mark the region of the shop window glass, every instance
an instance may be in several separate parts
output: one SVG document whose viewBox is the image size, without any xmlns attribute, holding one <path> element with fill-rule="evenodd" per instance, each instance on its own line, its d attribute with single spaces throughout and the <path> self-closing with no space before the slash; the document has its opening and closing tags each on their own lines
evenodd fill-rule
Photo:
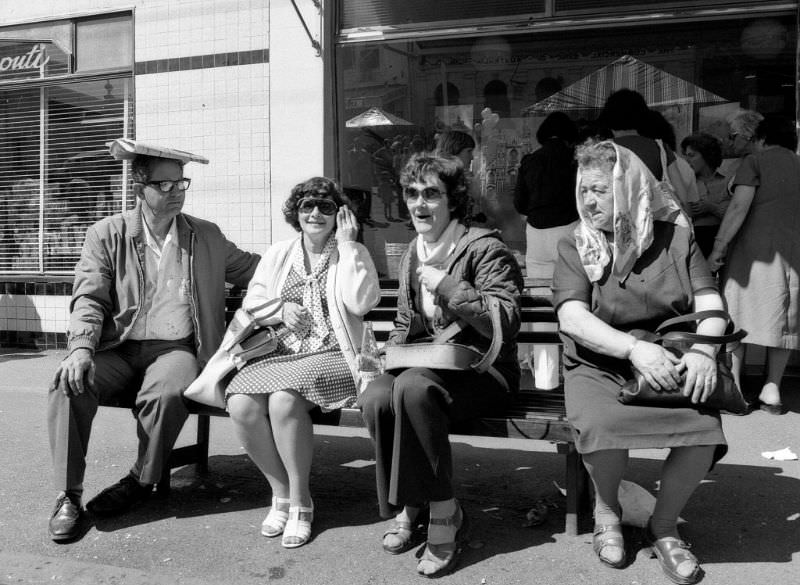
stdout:
<svg viewBox="0 0 800 585">
<path fill-rule="evenodd" d="M 77 68 L 79 72 L 131 67 L 133 63 L 133 55 L 132 22 L 130 16 L 126 15 L 109 18 L 95 19 L 76 22 L 77 50 Z"/>
<path fill-rule="evenodd" d="M 39 267 L 39 233 L 41 200 L 39 155 L 41 146 L 39 106 L 40 89 L 0 91 L 0 270 L 36 271 Z"/>
<path fill-rule="evenodd" d="M 21 90 L 0 88 L 0 203 L 2 207 L 0 231 L 0 270 L 7 272 L 39 272 L 56 273 L 71 272 L 79 256 L 86 229 L 92 223 L 133 203 L 123 177 L 123 164 L 110 158 L 105 142 L 121 136 L 132 136 L 131 80 L 129 76 L 102 80 L 66 83 L 61 85 Z"/>
<path fill-rule="evenodd" d="M 475 208 L 487 215 L 486 225 L 500 229 L 506 241 L 523 255 L 525 250 L 525 223 L 511 203 L 520 158 L 539 147 L 535 137 L 537 128 L 549 111 L 562 110 L 577 122 L 595 120 L 609 93 L 626 86 L 641 92 L 653 108 L 662 112 L 674 126 L 678 140 L 697 130 L 720 132 L 720 121 L 739 107 L 795 118 L 795 56 L 797 27 L 793 13 L 785 16 L 754 17 L 636 26 L 572 29 L 562 31 L 435 39 L 432 30 L 414 40 L 348 42 L 336 47 L 340 181 L 355 203 L 364 229 L 362 236 L 383 276 L 395 276 L 397 255 L 413 236 L 397 185 L 400 167 L 412 152 L 432 148 L 436 133 L 449 127 L 470 133 L 479 143 L 472 166 Z M 380 67 L 365 75 L 358 55 L 378 51 Z M 444 86 L 458 88 L 458 101 L 440 98 Z M 363 116 L 371 108 L 386 115 Z"/>
<path fill-rule="evenodd" d="M 0 84 L 10 81 L 32 80 L 70 73 L 71 69 L 72 39 L 72 25 L 69 20 L 41 25 L 6 27 L 0 28 Z"/>
</svg>

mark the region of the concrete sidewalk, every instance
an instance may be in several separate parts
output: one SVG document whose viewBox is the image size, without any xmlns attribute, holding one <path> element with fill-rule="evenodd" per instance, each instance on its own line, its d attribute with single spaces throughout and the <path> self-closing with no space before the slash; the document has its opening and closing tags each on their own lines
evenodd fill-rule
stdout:
<svg viewBox="0 0 800 585">
<path fill-rule="evenodd" d="M 391 584 L 418 583 L 413 552 L 391 557 L 381 550 L 380 541 L 387 524 L 377 517 L 371 445 L 362 429 L 317 428 L 312 485 L 317 512 L 312 543 L 295 550 L 284 550 L 278 541 L 261 537 L 258 530 L 269 499 L 268 486 L 237 443 L 227 419 L 213 419 L 210 475 L 198 478 L 191 466 L 173 471 L 174 491 L 168 499 L 155 498 L 125 516 L 96 522 L 78 542 L 58 546 L 47 537 L 46 525 L 54 500 L 45 416 L 47 383 L 64 352 L 0 352 L 0 585 L 46 583 L 140 585 L 265 584 Z M 603 567 L 592 554 L 590 533 L 568 538 L 563 532 L 563 500 L 553 482 L 563 484 L 563 461 L 552 445 L 536 441 L 468 438 L 454 438 L 457 493 L 473 520 L 470 543 L 455 574 L 439 579 L 444 584 L 669 584 L 656 562 L 639 553 L 625 570 Z M 760 453 L 788 447 L 800 453 L 800 380 L 788 379 L 790 413 L 778 418 L 759 411 L 745 417 L 724 416 L 723 422 L 731 450 L 700 487 L 684 513 L 683 533 L 704 565 L 707 585 L 797 584 L 800 567 L 800 462 L 766 460 Z M 86 499 L 124 475 L 135 455 L 135 425 L 130 413 L 119 409 L 101 409 L 95 423 L 86 474 Z M 654 491 L 664 451 L 634 451 L 627 479 Z M 546 499 L 552 512 L 543 526 L 524 527 L 526 511 L 539 499 Z M 195 429 L 190 419 L 179 442 L 187 442 Z"/>
</svg>

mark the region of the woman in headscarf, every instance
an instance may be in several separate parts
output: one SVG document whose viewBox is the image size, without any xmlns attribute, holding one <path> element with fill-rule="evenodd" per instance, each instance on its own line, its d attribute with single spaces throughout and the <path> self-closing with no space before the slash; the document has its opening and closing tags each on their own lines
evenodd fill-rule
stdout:
<svg viewBox="0 0 800 585">
<path fill-rule="evenodd" d="M 640 158 L 614 142 L 606 141 L 578 147 L 577 205 L 580 218 L 574 237 L 560 241 L 558 263 L 554 274 L 553 299 L 564 340 L 566 413 L 575 430 L 575 442 L 594 484 L 596 496 L 593 549 L 603 563 L 619 569 L 627 564 L 618 491 L 631 449 L 670 448 L 663 467 L 655 508 L 646 528 L 646 538 L 668 578 L 680 584 L 696 583 L 702 574 L 698 561 L 678 534 L 677 519 L 692 493 L 710 468 L 727 450 L 718 412 L 700 408 L 666 408 L 624 405 L 616 400 L 622 385 L 638 371 L 654 388 L 679 389 L 695 403 L 703 403 L 716 385 L 715 345 L 694 344 L 680 359 L 661 346 L 638 339 L 627 331 L 634 329 L 652 330 L 665 319 L 701 310 L 722 309 L 723 303 L 693 236 L 688 220 L 674 198 L 663 192 Z M 726 320 L 712 317 L 699 322 L 697 333 L 721 335 Z"/>
</svg>

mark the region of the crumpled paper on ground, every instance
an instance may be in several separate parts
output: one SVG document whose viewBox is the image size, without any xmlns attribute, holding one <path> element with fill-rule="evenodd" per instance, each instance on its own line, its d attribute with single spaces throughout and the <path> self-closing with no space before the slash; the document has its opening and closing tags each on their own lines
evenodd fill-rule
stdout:
<svg viewBox="0 0 800 585">
<path fill-rule="evenodd" d="M 798 460 L 798 455 L 791 451 L 790 447 L 786 447 L 780 450 L 774 451 L 766 451 L 761 453 L 761 456 L 767 459 L 770 459 L 778 461 L 787 461 Z"/>
</svg>

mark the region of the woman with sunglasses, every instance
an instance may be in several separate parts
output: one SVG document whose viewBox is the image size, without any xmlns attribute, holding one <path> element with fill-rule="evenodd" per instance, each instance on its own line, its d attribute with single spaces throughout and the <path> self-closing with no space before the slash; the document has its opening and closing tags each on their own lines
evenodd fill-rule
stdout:
<svg viewBox="0 0 800 585">
<path fill-rule="evenodd" d="M 285 220 L 300 233 L 299 237 L 273 244 L 261 260 L 243 301 L 243 307 L 268 306 L 274 316 L 267 322 L 281 334 L 277 349 L 269 355 L 249 361 L 233 378 L 227 388 L 227 407 L 237 435 L 248 454 L 269 481 L 272 494 L 271 507 L 260 528 L 261 534 L 268 537 L 282 536 L 282 545 L 287 548 L 300 547 L 310 540 L 314 509 L 310 491 L 309 481 L 313 450 L 313 429 L 310 411 L 316 408 L 329 411 L 352 405 L 356 398 L 357 356 L 362 336 L 362 317 L 377 304 L 380 297 L 379 280 L 370 254 L 362 244 L 356 242 L 357 220 L 335 183 L 327 178 L 316 177 L 295 186 L 283 207 Z"/>
<path fill-rule="evenodd" d="M 519 301 L 523 282 L 519 265 L 497 231 L 469 226 L 464 222 L 468 203 L 467 183 L 462 162 L 454 156 L 423 153 L 414 155 L 401 172 L 402 194 L 417 234 L 401 260 L 399 275 L 398 310 L 387 345 L 421 342 L 457 323 L 463 327 L 451 341 L 487 351 L 493 335 L 489 304 L 500 304 L 503 344 L 490 372 L 419 368 L 395 369 L 375 379 L 358 398 L 364 419 L 375 444 L 378 501 L 383 518 L 395 517 L 383 537 L 383 549 L 390 554 L 400 554 L 416 545 L 417 527 L 427 515 L 427 543 L 416 569 L 424 577 L 438 577 L 453 570 L 466 534 L 467 518 L 460 503 L 454 498 L 452 458 L 448 435 L 454 424 L 505 407 L 508 390 L 517 388 L 520 376 L 515 339 L 520 325 Z"/>
</svg>

